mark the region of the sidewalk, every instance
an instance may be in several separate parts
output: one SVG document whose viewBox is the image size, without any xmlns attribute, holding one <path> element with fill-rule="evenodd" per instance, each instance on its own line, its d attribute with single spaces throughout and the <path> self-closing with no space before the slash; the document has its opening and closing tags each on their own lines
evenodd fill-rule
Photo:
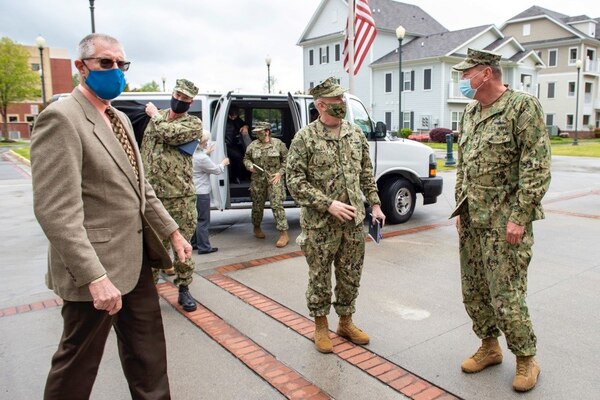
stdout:
<svg viewBox="0 0 600 400">
<path fill-rule="evenodd" d="M 535 391 L 519 395 L 511 390 L 515 360 L 501 340 L 505 353 L 504 363 L 473 376 L 460 372 L 461 360 L 475 351 L 478 343 L 461 302 L 456 232 L 447 217 L 453 205 L 454 172 L 443 172 L 445 191 L 434 206 L 419 206 L 408 224 L 384 227 L 385 238 L 380 246 L 368 241 L 363 278 L 354 321 L 371 335 L 371 344 L 363 347 L 346 344 L 336 339 L 336 354 L 324 355 L 314 350 L 304 297 L 307 275 L 305 261 L 294 244 L 280 250 L 274 247 L 276 232 L 271 214 L 265 213 L 266 241 L 252 238 L 249 210 L 212 213 L 211 242 L 220 252 L 196 257 L 197 273 L 190 291 L 202 305 L 196 313 L 185 313 L 172 306 L 174 295 L 170 282 L 159 285 L 168 346 L 170 380 L 174 399 L 279 399 L 286 398 L 385 399 L 550 399 L 593 399 L 600 390 L 596 358 L 600 351 L 597 289 L 600 285 L 599 234 L 600 160 L 555 157 L 551 190 L 544 201 L 548 218 L 535 224 L 536 243 L 529 278 L 529 305 L 537 335 L 542 374 Z M 49 365 L 61 332 L 60 308 L 56 304 L 38 302 L 56 298 L 44 285 L 46 241 L 31 211 L 31 184 L 26 171 L 0 156 L 0 249 L 2 256 L 0 268 L 5 278 L 0 283 L 0 336 L 0 358 L 2 398 L 19 399 L 40 399 Z M 115 337 L 111 335 L 91 399 L 125 399 L 130 397 L 119 365 Z M 299 210 L 287 209 L 293 238 L 298 234 Z M 334 332 L 338 318 L 331 312 L 330 327 Z M 40 310 L 28 310 L 30 303 Z M 14 313 L 4 314 L 15 306 Z"/>
</svg>

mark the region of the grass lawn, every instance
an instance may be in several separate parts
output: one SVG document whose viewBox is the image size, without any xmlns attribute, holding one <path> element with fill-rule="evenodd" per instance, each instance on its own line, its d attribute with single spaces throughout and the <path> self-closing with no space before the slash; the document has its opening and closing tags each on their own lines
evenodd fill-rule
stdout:
<svg viewBox="0 0 600 400">
<path fill-rule="evenodd" d="M 25 147 L 24 147 L 11 150 L 18 154 L 27 159 L 30 160 L 30 149 L 29 146 Z"/>
<path fill-rule="evenodd" d="M 29 142 L 17 141 L 9 142 L 5 142 L 0 140 L 0 147 L 10 146 L 14 146 L 29 145 Z"/>
<path fill-rule="evenodd" d="M 600 157 L 600 139 L 583 139 L 578 141 L 580 145 L 574 146 L 572 144 L 574 139 L 568 138 L 551 138 L 552 154 L 554 155 L 591 157 Z M 433 143 L 423 142 L 428 146 L 437 150 L 446 150 L 446 143 Z M 452 148 L 455 152 L 457 148 L 455 143 Z M 442 167 L 441 169 L 438 161 L 438 170 L 443 171 Z M 442 160 L 442 165 L 443 167 L 444 160 Z"/>
</svg>

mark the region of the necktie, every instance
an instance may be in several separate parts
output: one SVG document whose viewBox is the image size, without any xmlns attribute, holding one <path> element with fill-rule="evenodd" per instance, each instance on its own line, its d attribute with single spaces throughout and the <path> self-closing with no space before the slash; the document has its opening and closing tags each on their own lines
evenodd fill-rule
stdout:
<svg viewBox="0 0 600 400">
<path fill-rule="evenodd" d="M 107 107 L 106 112 L 111 122 L 112 128 L 115 135 L 117 139 L 121 145 L 126 154 L 131 165 L 135 173 L 137 181 L 139 182 L 139 173 L 136 160 L 134 151 L 123 126 L 112 107 Z"/>
</svg>

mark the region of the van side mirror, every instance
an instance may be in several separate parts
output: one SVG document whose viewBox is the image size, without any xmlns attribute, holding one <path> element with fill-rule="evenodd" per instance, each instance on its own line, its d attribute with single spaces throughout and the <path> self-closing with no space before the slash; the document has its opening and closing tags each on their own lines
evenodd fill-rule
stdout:
<svg viewBox="0 0 600 400">
<path fill-rule="evenodd" d="M 387 128 L 386 124 L 380 121 L 376 123 L 375 128 L 375 135 L 374 133 L 375 138 L 385 138 L 387 133 Z"/>
</svg>

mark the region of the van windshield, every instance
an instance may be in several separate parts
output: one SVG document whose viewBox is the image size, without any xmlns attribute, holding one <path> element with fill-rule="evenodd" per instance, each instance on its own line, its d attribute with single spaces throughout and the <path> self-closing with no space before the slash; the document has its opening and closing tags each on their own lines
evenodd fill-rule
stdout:
<svg viewBox="0 0 600 400">
<path fill-rule="evenodd" d="M 359 126 L 367 138 L 369 138 L 373 130 L 373 124 L 365 108 L 360 102 L 355 99 L 350 98 L 348 104 L 351 109 L 353 118 L 352 122 Z"/>
</svg>

